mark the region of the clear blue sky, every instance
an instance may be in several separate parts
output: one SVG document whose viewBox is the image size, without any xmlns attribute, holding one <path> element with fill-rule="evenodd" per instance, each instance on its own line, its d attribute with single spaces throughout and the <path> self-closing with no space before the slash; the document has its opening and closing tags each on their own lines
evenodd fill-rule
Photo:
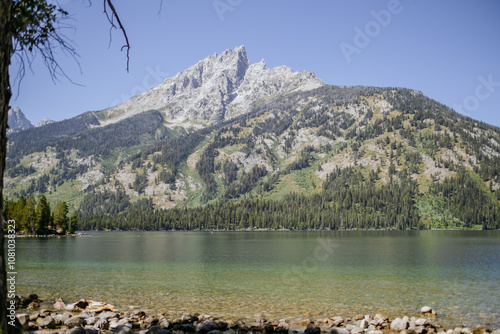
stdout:
<svg viewBox="0 0 500 334">
<path fill-rule="evenodd" d="M 421 91 L 427 96 L 485 122 L 500 126 L 500 1 L 430 0 L 376 0 L 356 1 L 338 0 L 164 0 L 160 14 L 160 1 L 115 0 L 115 5 L 127 30 L 132 46 L 130 53 L 130 73 L 126 72 L 126 57 L 120 49 L 124 41 L 119 31 L 113 31 L 110 45 L 109 24 L 103 14 L 102 3 L 94 1 L 90 7 L 86 0 L 58 0 L 71 15 L 69 23 L 75 27 L 64 33 L 75 42 L 78 53 L 81 71 L 74 61 L 60 52 L 58 61 L 73 81 L 81 85 L 74 85 L 63 77 L 54 85 L 41 61 L 36 61 L 21 83 L 19 94 L 16 86 L 11 105 L 20 107 L 30 120 L 36 123 L 46 117 L 56 120 L 72 117 L 86 111 L 105 109 L 157 84 L 165 78 L 182 71 L 208 55 L 245 44 L 249 60 L 253 63 L 265 59 L 268 66 L 288 65 L 294 70 L 305 70 L 313 72 L 328 85 L 368 85 L 412 88 Z"/>
</svg>

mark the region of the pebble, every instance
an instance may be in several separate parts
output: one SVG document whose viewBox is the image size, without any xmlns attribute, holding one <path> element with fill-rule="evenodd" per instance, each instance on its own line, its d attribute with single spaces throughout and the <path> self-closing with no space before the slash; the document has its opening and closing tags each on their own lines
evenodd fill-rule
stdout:
<svg viewBox="0 0 500 334">
<path fill-rule="evenodd" d="M 172 332 L 169 330 L 157 325 L 153 326 L 151 326 L 146 333 L 147 334 L 168 334 Z"/>
<path fill-rule="evenodd" d="M 313 324 L 315 323 L 310 323 L 307 327 L 304 332 L 306 334 L 321 334 L 321 329 L 318 327 Z"/>
<path fill-rule="evenodd" d="M 77 327 L 70 329 L 65 332 L 65 334 L 86 334 L 86 330 L 84 328 L 80 327 Z"/>
<path fill-rule="evenodd" d="M 350 332 L 352 334 L 359 334 L 364 333 L 364 329 L 359 327 L 357 327 L 353 328 Z"/>
<path fill-rule="evenodd" d="M 331 329 L 330 334 L 349 334 L 349 331 L 347 329 L 338 327 L 335 327 Z"/>
<path fill-rule="evenodd" d="M 56 327 L 56 323 L 52 317 L 50 316 L 46 316 L 48 317 L 39 317 L 36 321 L 37 325 L 41 327 L 42 328 L 54 329 Z"/>
<path fill-rule="evenodd" d="M 17 318 L 21 326 L 24 330 L 28 330 L 29 328 L 29 315 L 24 313 L 23 314 L 19 314 L 18 313 Z"/>
<path fill-rule="evenodd" d="M 118 316 L 118 313 L 113 312 L 109 311 L 104 311 L 97 316 L 100 318 L 107 319 L 114 318 Z"/>
<path fill-rule="evenodd" d="M 109 329 L 109 323 L 107 319 L 102 318 L 98 318 L 98 320 L 94 323 L 94 327 L 99 328 L 97 329 L 102 329 L 106 330 Z"/>
<path fill-rule="evenodd" d="M 93 326 L 86 325 L 84 329 L 85 329 L 86 334 L 100 334 L 100 330 L 96 328 Z"/>
<path fill-rule="evenodd" d="M 200 323 L 195 327 L 196 331 L 196 332 L 203 333 L 207 333 L 211 331 L 211 330 L 218 329 L 218 327 L 216 323 L 212 321 L 208 320 L 206 320 L 202 323 Z"/>
<path fill-rule="evenodd" d="M 418 326 L 423 326 L 427 323 L 427 319 L 425 318 L 420 318 L 416 320 L 415 323 Z"/>
<path fill-rule="evenodd" d="M 118 325 L 120 326 L 116 326 L 113 331 L 114 334 L 132 334 L 134 333 L 132 329 L 130 327 L 123 325 Z"/>
<path fill-rule="evenodd" d="M 421 313 L 431 313 L 432 309 L 432 308 L 428 306 L 425 306 L 421 308 Z"/>
<path fill-rule="evenodd" d="M 71 328 L 73 327 L 77 327 L 82 325 L 84 321 L 84 318 L 74 316 L 64 321 L 64 325 Z"/>
<path fill-rule="evenodd" d="M 369 323 L 367 319 L 364 319 L 360 321 L 359 327 L 363 329 L 367 329 L 370 324 Z"/>
</svg>

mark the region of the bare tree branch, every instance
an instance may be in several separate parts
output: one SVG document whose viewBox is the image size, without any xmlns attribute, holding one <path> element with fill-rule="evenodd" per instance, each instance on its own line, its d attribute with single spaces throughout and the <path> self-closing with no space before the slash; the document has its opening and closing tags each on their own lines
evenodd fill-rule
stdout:
<svg viewBox="0 0 500 334">
<path fill-rule="evenodd" d="M 121 50 L 126 49 L 127 65 L 127 72 L 129 72 L 129 62 L 130 58 L 129 57 L 130 45 L 128 37 L 125 29 L 123 26 L 114 6 L 111 0 L 104 0 L 104 12 L 108 20 L 112 27 L 113 28 L 117 28 L 114 23 L 114 19 L 116 19 L 118 26 L 118 27 L 122 32 L 125 39 L 125 45 L 122 46 Z M 111 14 L 108 13 L 108 6 L 111 11 Z"/>
<path fill-rule="evenodd" d="M 160 5 L 158 13 L 158 16 L 161 17 L 161 15 L 163 4 L 163 0 L 160 0 Z"/>
<path fill-rule="evenodd" d="M 29 24 L 43 26 L 50 26 L 50 28 L 31 35 L 26 34 L 23 29 L 27 28 L 17 25 L 18 29 L 14 31 L 13 41 L 12 58 L 18 62 L 17 73 L 14 79 L 14 84 L 17 88 L 17 95 L 19 94 L 21 82 L 26 72 L 26 66 L 32 71 L 32 65 L 37 56 L 41 56 L 46 67 L 53 82 L 59 81 L 59 77 L 62 76 L 69 80 L 72 84 L 81 85 L 73 82 L 56 60 L 57 53 L 61 52 L 69 56 L 75 60 L 81 72 L 81 68 L 78 59 L 78 54 L 72 40 L 64 35 L 63 31 L 69 29 L 74 29 L 74 25 L 65 23 L 68 18 L 67 13 L 61 9 L 54 7 L 48 16 L 47 12 L 42 12 Z"/>
</svg>

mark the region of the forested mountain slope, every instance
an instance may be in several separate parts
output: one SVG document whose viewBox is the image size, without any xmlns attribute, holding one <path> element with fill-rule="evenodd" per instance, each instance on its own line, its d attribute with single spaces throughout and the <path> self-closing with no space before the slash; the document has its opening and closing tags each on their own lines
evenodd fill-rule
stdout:
<svg viewBox="0 0 500 334">
<path fill-rule="evenodd" d="M 150 229 L 321 228 L 500 228 L 499 184 L 500 154 L 500 129 L 461 115 L 416 91 L 401 88 L 349 87 L 322 85 L 318 88 L 290 90 L 253 102 L 230 117 L 222 118 L 203 127 L 172 126 L 165 109 L 138 112 L 111 122 L 104 121 L 100 112 L 89 112 L 72 119 L 9 135 L 9 155 L 6 176 L 6 195 L 11 198 L 44 193 L 52 204 L 64 199 L 80 216 L 80 229 Z"/>
</svg>

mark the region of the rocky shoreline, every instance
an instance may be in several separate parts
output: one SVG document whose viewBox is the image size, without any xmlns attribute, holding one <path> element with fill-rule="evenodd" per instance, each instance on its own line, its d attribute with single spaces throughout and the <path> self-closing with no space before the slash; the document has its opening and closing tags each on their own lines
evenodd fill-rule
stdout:
<svg viewBox="0 0 500 334">
<path fill-rule="evenodd" d="M 221 319 L 211 315 L 195 313 L 172 318 L 167 314 L 148 315 L 143 310 L 119 311 L 107 303 L 100 303 L 112 307 L 96 311 L 79 310 L 71 312 L 63 310 L 35 309 L 39 298 L 35 295 L 31 295 L 31 307 L 19 309 L 16 314 L 15 325 L 25 331 L 34 333 L 99 334 L 109 333 L 120 334 L 237 334 L 293 334 L 297 333 L 312 334 L 328 333 L 333 334 L 382 334 L 390 332 L 404 334 L 500 334 L 500 329 L 486 328 L 479 326 L 471 328 L 462 326 L 453 328 L 448 328 L 441 326 L 433 321 L 436 312 L 427 306 L 421 308 L 421 317 L 413 317 L 403 316 L 392 319 L 380 314 L 372 315 L 358 315 L 348 318 L 333 316 L 320 319 L 306 319 L 299 321 L 288 321 L 284 319 L 266 319 L 260 316 L 253 321 L 233 320 Z M 27 307 L 26 303 L 22 303 L 19 307 Z M 30 299 L 24 298 L 23 302 L 29 301 Z"/>
</svg>

